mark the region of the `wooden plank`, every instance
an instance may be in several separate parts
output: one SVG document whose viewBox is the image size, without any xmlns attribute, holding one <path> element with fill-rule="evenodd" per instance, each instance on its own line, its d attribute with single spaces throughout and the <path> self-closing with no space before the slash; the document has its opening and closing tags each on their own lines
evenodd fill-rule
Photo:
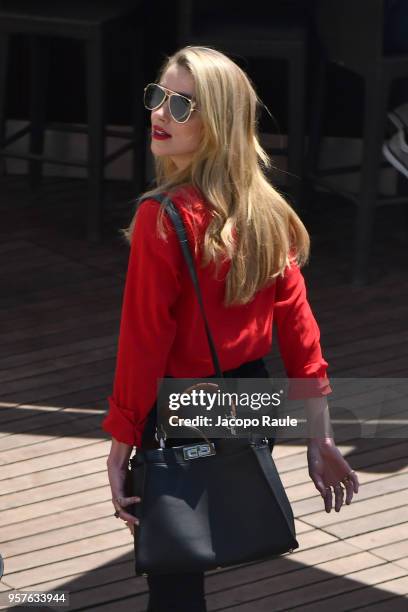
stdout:
<svg viewBox="0 0 408 612">
<path fill-rule="evenodd" d="M 16 434 L 2 438 L 1 441 L 0 460 L 7 461 L 8 451 L 15 452 L 16 449 L 21 448 L 21 455 L 27 450 L 31 456 L 36 455 L 38 449 L 40 453 L 44 452 L 42 443 L 48 443 L 51 437 L 58 440 L 61 448 L 62 443 L 66 448 L 65 442 L 70 439 L 75 439 L 74 436 L 79 436 L 95 430 L 102 420 L 100 414 L 95 414 L 71 420 L 69 430 L 70 436 L 64 436 L 62 441 L 61 431 L 56 437 L 54 427 L 50 427 L 50 434 L 47 434 L 47 426 L 40 432 L 29 434 L 31 433 Z"/>
<path fill-rule="evenodd" d="M 0 453 L 0 463 L 3 467 L 8 463 L 12 463 L 42 456 L 50 456 L 54 453 L 59 453 L 65 450 L 76 449 L 91 444 L 96 440 L 100 440 L 103 436 L 100 434 L 101 428 L 93 426 L 85 422 L 87 419 L 82 419 L 76 429 L 81 429 L 71 436 L 55 437 L 48 439 L 45 438 L 43 442 L 38 442 L 35 444 L 18 446 Z"/>
<path fill-rule="evenodd" d="M 98 612 L 110 612 L 114 606 L 116 612 L 128 612 L 130 609 L 133 612 L 145 612 L 147 608 L 147 595 L 141 596 L 137 595 L 135 596 L 130 596 L 122 598 L 116 598 L 112 597 L 109 601 L 104 604 L 97 606 Z M 80 610 L 84 608 L 77 608 Z"/>
<path fill-rule="evenodd" d="M 52 261 L 52 265 L 57 265 L 61 266 L 70 264 L 70 260 L 64 256 L 57 253 L 47 252 L 40 254 L 36 250 L 32 253 L 27 251 L 25 259 L 24 257 L 19 260 L 11 259 L 7 258 L 7 266 L 4 272 L 0 273 L 0 281 L 5 283 L 14 276 L 23 274 L 28 275 L 39 273 L 44 273 L 44 277 Z"/>
<path fill-rule="evenodd" d="M 89 267 L 94 266 L 104 269 L 112 270 L 112 264 L 115 264 L 118 270 L 125 265 L 128 253 L 128 247 L 124 244 L 116 247 L 112 244 L 102 244 L 98 245 L 96 254 L 94 249 L 90 249 L 88 245 L 80 243 L 79 248 L 77 243 L 76 248 L 69 248 L 69 240 L 66 244 L 61 244 L 56 248 L 52 244 L 43 245 L 36 243 L 31 243 L 24 249 L 8 251 L 4 258 L 7 262 L 7 264 L 11 264 L 36 260 L 40 258 L 58 256 L 67 259 L 73 259 Z"/>
<path fill-rule="evenodd" d="M 58 497 L 87 490 L 89 488 L 94 488 L 106 485 L 108 481 L 106 468 L 97 472 L 77 478 L 73 478 L 69 481 L 64 481 L 48 484 L 38 488 L 30 489 L 29 495 L 26 491 L 21 491 L 10 494 L 5 499 L 1 498 L 1 509 L 4 510 L 15 508 L 25 505 L 30 505 L 47 500 L 51 500 Z M 328 538 L 334 539 L 332 536 L 327 535 Z"/>
<path fill-rule="evenodd" d="M 399 525 L 403 526 L 405 522 L 405 531 L 408 539 L 408 525 L 406 522 L 408 495 L 408 490 L 406 490 L 405 503 L 399 507 L 382 511 L 377 513 L 371 510 L 369 514 L 370 518 L 367 522 L 367 517 L 363 517 L 349 520 L 344 522 L 325 527 L 324 531 L 340 538 L 346 539 L 352 536 L 359 535 L 374 531 L 377 531 L 390 526 Z"/>
<path fill-rule="evenodd" d="M 56 555 L 65 555 L 64 547 L 71 546 L 67 550 L 67 557 L 76 544 L 80 547 L 83 541 L 90 542 L 101 536 L 109 536 L 112 543 L 118 538 L 118 543 L 125 543 L 133 541 L 129 530 L 123 521 L 113 518 L 113 506 L 106 503 L 104 515 L 97 517 L 91 513 L 90 517 L 75 524 L 45 531 L 40 534 L 27 535 L 25 539 L 11 540 L 2 543 L 2 554 L 10 572 L 17 571 L 20 567 L 24 568 L 29 567 L 36 552 L 40 563 L 48 560 L 48 551 L 59 549 Z M 102 505 L 98 505 L 99 510 Z"/>
<path fill-rule="evenodd" d="M 102 325 L 113 320 L 118 319 L 120 312 L 119 306 L 106 311 L 105 309 L 100 312 L 82 313 L 78 318 L 58 319 L 50 322 L 46 321 L 38 327 L 31 327 L 8 332 L 0 336 L 0 341 L 10 343 L 27 341 L 38 336 L 45 336 L 66 331 L 75 328 L 79 325 L 85 327 L 89 324 L 98 323 Z"/>
<path fill-rule="evenodd" d="M 347 451 L 347 458 L 353 459 L 364 453 L 376 452 L 380 452 L 386 448 L 394 445 L 396 441 L 394 439 L 386 438 L 356 438 L 354 441 L 354 445 L 350 451 Z M 351 440 L 347 443 L 352 444 L 354 440 Z M 343 445 L 337 445 L 342 448 L 343 448 Z"/>
<path fill-rule="evenodd" d="M 268 581 L 269 587 L 274 582 L 279 590 L 288 588 L 288 582 L 292 581 L 292 586 L 296 583 L 299 585 L 321 581 L 335 576 L 357 571 L 378 565 L 384 562 L 373 554 L 364 552 L 357 552 L 327 561 L 312 563 L 301 564 L 291 561 L 291 556 L 266 562 L 246 566 L 242 568 L 233 568 L 206 575 L 207 593 L 216 592 L 245 584 L 256 583 L 261 580 Z"/>
<path fill-rule="evenodd" d="M 309 525 L 306 523 L 297 519 L 295 519 L 295 527 L 297 535 L 307 532 L 311 531 L 315 528 L 313 526 Z"/>
<path fill-rule="evenodd" d="M 396 314 L 400 315 L 406 311 L 408 300 L 408 289 L 406 285 L 400 292 L 394 288 L 394 292 L 391 292 L 390 299 L 394 300 L 394 304 L 386 307 L 382 304 L 378 304 L 372 303 L 372 296 L 365 292 L 360 295 L 359 300 L 355 303 L 348 299 L 348 303 L 343 306 L 344 317 L 338 317 L 338 309 L 342 306 L 328 300 L 317 306 L 314 300 L 310 302 L 313 311 L 325 335 L 337 332 L 339 341 L 341 339 L 339 336 L 340 329 L 346 331 L 348 340 L 352 338 L 349 335 L 350 331 L 358 329 L 364 335 L 364 326 L 358 314 L 363 311 L 365 316 L 364 321 L 371 327 L 379 320 L 383 320 L 385 313 L 389 312 L 392 322 L 397 320 Z M 384 286 L 379 285 L 377 289 L 379 296 L 386 290 Z M 400 298 L 397 302 L 395 299 L 396 295 Z M 350 325 L 346 326 L 348 320 Z"/>
<path fill-rule="evenodd" d="M 396 559 L 394 563 L 408 570 L 408 557 L 405 557 L 397 560 Z"/>
<path fill-rule="evenodd" d="M 43 471 L 51 470 L 60 466 L 75 464 L 78 461 L 83 461 L 109 455 L 110 441 L 101 439 L 92 441 L 85 446 L 68 450 L 61 448 L 59 452 L 51 455 L 47 454 L 33 457 L 24 461 L 7 464 L 7 471 L 2 470 L 2 477 L 0 481 L 2 484 L 5 479 L 17 478 Z"/>
<path fill-rule="evenodd" d="M 95 402 L 94 404 L 87 404 L 87 410 L 79 408 L 61 408 L 56 406 L 18 405 L 11 408 L 9 415 L 11 419 L 11 412 L 19 412 L 20 419 L 4 420 L 0 425 L 1 429 L 0 438 L 0 448 L 2 448 L 1 439 L 7 436 L 31 432 L 42 428 L 45 426 L 57 426 L 60 424 L 85 415 L 100 414 L 104 413 Z M 56 436 L 62 432 L 57 431 Z"/>
<path fill-rule="evenodd" d="M 50 567 L 65 563 L 71 559 L 73 560 L 83 557 L 87 557 L 93 554 L 112 549 L 113 545 L 118 550 L 119 555 L 134 549 L 134 545 L 129 531 L 125 525 L 122 529 L 115 529 L 96 535 L 79 539 L 56 546 L 49 546 L 46 548 L 23 554 L 6 558 L 8 580 L 11 584 L 15 582 L 15 575 L 34 571 L 39 578 L 38 582 L 44 579 L 49 579 L 50 571 Z"/>
<path fill-rule="evenodd" d="M 334 597 L 325 597 L 320 601 L 316 601 L 309 605 L 305 605 L 301 610 L 307 612 L 322 612 L 329 607 L 331 611 L 336 612 L 351 610 L 384 610 L 387 612 L 402 611 L 406 612 L 407 606 L 407 601 L 404 595 L 395 597 L 392 595 L 396 591 L 405 590 L 406 581 L 406 577 L 402 577 L 394 580 L 376 584 L 374 588 L 372 586 L 354 589 L 350 592 L 346 592 Z"/>
<path fill-rule="evenodd" d="M 382 558 L 390 561 L 394 561 L 406 558 L 408 559 L 408 538 L 398 542 L 379 547 L 372 549 L 373 554 L 377 555 Z M 406 513 L 406 506 L 405 511 Z"/>
<path fill-rule="evenodd" d="M 104 276 L 97 276 L 96 278 L 85 281 L 79 280 L 75 283 L 68 285 L 65 290 L 61 287 L 54 290 L 42 290 L 37 293 L 33 293 L 23 302 L 9 296 L 1 296 L 0 301 L 0 311 L 7 311 L 7 317 L 14 318 L 18 318 L 37 315 L 46 312 L 52 313 L 62 307 L 75 307 L 79 299 L 92 302 L 96 294 L 112 299 L 116 296 L 118 300 L 123 295 L 124 283 L 122 279 L 118 278 L 111 278 Z"/>
<path fill-rule="evenodd" d="M 28 569 L 15 572 L 6 572 L 4 580 L 14 588 L 23 589 L 28 586 L 48 581 L 51 574 L 55 580 L 56 579 L 76 574 L 80 572 L 90 572 L 94 569 L 99 568 L 107 564 L 118 562 L 122 562 L 126 559 L 131 559 L 134 552 L 134 548 L 133 544 L 125 543 L 120 545 L 110 536 L 105 536 L 105 542 L 98 542 L 99 546 L 95 545 L 96 550 L 83 554 L 86 549 L 86 544 L 84 541 L 81 548 L 77 552 L 71 551 L 72 556 L 64 558 L 59 561 L 55 561 L 41 565 L 35 565 L 35 557 L 32 561 L 33 565 Z M 105 545 L 105 549 L 100 547 Z"/>
<path fill-rule="evenodd" d="M 370 327 L 374 325 L 376 321 L 383 319 L 385 313 L 389 312 L 392 321 L 397 321 L 395 314 L 405 312 L 408 300 L 408 290 L 407 286 L 401 288 L 401 293 L 394 287 L 390 287 L 390 299 L 395 301 L 393 305 L 390 304 L 386 305 L 373 303 L 373 296 L 370 296 L 367 292 L 363 292 L 355 303 L 349 299 L 342 309 L 344 313 L 345 317 L 338 317 L 338 310 L 342 306 L 327 299 L 323 302 L 317 302 L 313 299 L 309 301 L 312 309 L 325 335 L 336 331 L 345 330 L 349 339 L 349 332 L 353 329 L 360 329 L 361 334 L 364 334 L 364 327 L 361 323 L 361 317 L 358 316 L 360 312 L 364 312 L 367 322 Z M 387 291 L 384 285 L 379 285 L 377 289 L 377 297 Z M 350 320 L 350 326 L 347 327 L 346 321 Z M 349 289 L 347 286 L 346 294 Z M 396 300 L 397 295 L 400 299 Z"/>
<path fill-rule="evenodd" d="M 400 290 L 403 295 L 408 293 L 408 283 L 403 275 L 395 274 L 397 275 L 379 279 L 375 284 L 359 287 L 353 286 L 348 283 L 342 284 L 337 283 L 333 286 L 324 286 L 320 283 L 316 286 L 312 286 L 314 274 L 308 279 L 310 284 L 308 292 L 311 300 L 316 308 L 323 306 L 329 312 L 333 314 L 338 314 L 338 307 L 346 307 L 355 301 L 368 309 L 373 306 L 373 302 L 380 300 L 385 310 L 388 305 L 392 308 L 392 297 L 394 293 L 398 294 Z"/>
<path fill-rule="evenodd" d="M 358 475 L 361 489 L 357 495 L 361 501 L 363 489 L 366 491 L 368 486 L 373 483 L 376 483 L 377 487 L 377 494 L 381 493 L 381 487 L 383 486 L 387 487 L 387 481 L 391 479 L 389 477 L 385 477 L 379 472 L 359 472 Z M 315 492 L 320 495 L 315 486 L 311 480 L 304 484 L 300 484 L 293 487 L 285 487 L 289 498 L 291 501 L 296 502 L 312 496 Z M 408 476 L 408 464 L 401 468 L 401 462 L 399 459 L 391 461 L 387 464 L 388 472 L 400 475 Z M 282 476 L 282 481 L 285 486 L 285 473 Z"/>
<path fill-rule="evenodd" d="M 235 588 L 230 598 L 240 612 L 248 612 L 255 609 L 260 612 L 270 612 L 271 608 L 275 611 L 291 610 L 298 606 L 302 606 L 302 611 L 307 609 L 311 611 L 311 607 L 305 605 L 321 601 L 323 592 L 325 598 L 342 594 L 348 591 L 353 591 L 365 585 L 375 586 L 381 582 L 389 585 L 398 578 L 408 581 L 408 577 L 403 577 L 403 570 L 389 563 L 381 565 L 355 572 L 344 576 L 327 578 L 324 582 L 320 581 L 297 588 L 287 588 L 287 585 L 277 585 L 277 592 L 267 584 L 257 584 L 256 591 L 252 586 L 239 588 Z M 225 604 L 224 593 L 218 594 L 209 594 L 208 599 L 213 607 Z"/>
<path fill-rule="evenodd" d="M 348 348 L 334 358 L 328 350 L 326 354 L 331 363 L 335 363 L 336 373 L 358 370 L 361 372 L 370 366 L 380 363 L 382 359 L 386 362 L 395 360 L 396 355 L 401 356 L 403 359 L 406 355 L 406 341 L 404 340 L 402 332 L 395 334 L 394 338 L 383 339 L 382 346 L 375 346 L 365 349 L 365 352 L 361 351 L 350 352 Z M 364 360 L 362 363 L 362 356 Z"/>
<path fill-rule="evenodd" d="M 24 379 L 51 373 L 73 367 L 76 365 L 87 364 L 111 357 L 116 357 L 117 348 L 116 343 L 112 343 L 96 349 L 92 349 L 86 352 L 73 355 L 65 355 L 55 359 L 38 362 L 30 366 L 27 365 L 10 370 L 0 371 L 0 382 L 14 381 L 19 380 L 24 381 Z"/>
<path fill-rule="evenodd" d="M 102 480 L 101 484 L 91 483 L 89 490 L 73 490 L 65 491 L 65 495 L 61 495 L 52 499 L 52 505 L 48 499 L 39 501 L 34 504 L 27 504 L 8 509 L 2 509 L 0 514 L 2 527 L 2 537 L 9 538 L 8 533 L 9 526 L 23 522 L 27 522 L 29 529 L 29 522 L 39 519 L 49 520 L 53 520 L 55 514 L 64 513 L 77 509 L 82 509 L 86 512 L 87 507 L 107 502 L 111 499 L 111 491 L 106 479 Z"/>
<path fill-rule="evenodd" d="M 383 495 L 407 488 L 408 484 L 408 474 L 403 471 L 396 475 L 389 475 L 380 479 L 377 477 L 373 482 L 369 482 L 359 489 L 358 497 L 358 501 L 362 501 L 379 495 Z M 293 510 L 296 517 L 306 521 L 307 514 L 312 514 L 321 510 L 321 498 L 314 495 L 308 498 L 301 499 L 292 503 Z"/>
<path fill-rule="evenodd" d="M 305 446 L 303 442 L 301 444 L 295 440 L 286 440 L 284 441 L 280 441 L 274 446 L 273 451 L 273 456 L 275 461 L 284 458 L 290 458 L 289 461 L 294 456 L 304 456 L 305 452 Z"/>
<path fill-rule="evenodd" d="M 331 346 L 329 350 L 331 359 L 333 360 L 339 357 L 350 356 L 352 362 L 354 357 L 361 356 L 362 353 L 370 353 L 375 350 L 384 350 L 388 348 L 392 348 L 405 343 L 408 338 L 408 333 L 405 329 L 398 332 L 390 331 L 387 326 L 387 333 L 383 333 L 375 337 L 355 338 L 349 342 L 343 342 L 335 346 Z M 408 311 L 408 307 L 404 308 Z M 361 366 L 361 361 L 359 365 Z"/>
<path fill-rule="evenodd" d="M 407 365 L 408 361 L 408 352 L 404 349 L 403 354 L 399 353 L 398 357 L 389 359 L 381 360 L 381 356 L 377 356 L 373 362 L 368 364 L 364 363 L 364 367 L 360 366 L 359 369 L 355 368 L 349 368 L 345 359 L 343 366 L 336 367 L 336 375 L 341 375 L 341 377 L 349 377 L 359 375 L 362 377 L 369 377 L 373 378 L 378 377 L 389 377 L 395 375 L 395 371 L 407 373 L 408 369 Z"/>
<path fill-rule="evenodd" d="M 128 606 L 130 602 L 135 601 L 137 607 L 128 607 L 127 610 L 146 610 L 148 597 L 148 587 L 146 579 L 127 578 L 118 580 L 115 584 L 111 581 L 107 584 L 101 584 L 95 587 L 80 591 L 71 593 L 69 610 L 80 610 L 88 607 L 99 606 L 101 603 L 104 608 L 109 601 L 111 606 L 116 608 L 116 603 L 126 602 Z"/>
<path fill-rule="evenodd" d="M 33 389 L 29 389 L 20 393 L 17 392 L 2 396 L 2 401 L 13 401 L 17 403 L 51 403 L 55 405 L 57 401 L 61 402 L 61 390 L 65 391 L 64 397 L 72 396 L 76 393 L 98 387 L 106 386 L 113 377 L 113 368 L 114 360 L 109 360 L 111 363 L 103 363 L 101 367 L 94 369 L 100 369 L 100 374 L 81 376 L 70 381 L 64 380 L 65 388 L 61 388 L 61 384 L 57 383 Z"/>
<path fill-rule="evenodd" d="M 347 542 L 352 545 L 361 549 L 369 550 L 401 541 L 403 539 L 408 539 L 408 522 L 406 522 L 401 524 L 392 526 L 375 531 L 353 537 L 347 538 Z"/>
<path fill-rule="evenodd" d="M 46 398 L 47 405 L 53 405 L 59 407 L 75 407 L 84 406 L 91 402 L 97 402 L 95 405 L 99 408 L 107 408 L 107 398 L 112 392 L 112 381 L 108 385 L 104 377 L 92 377 L 88 385 L 82 383 L 82 381 L 76 381 L 75 386 L 75 390 L 65 390 L 64 395 L 55 395 L 51 398 Z M 39 399 L 38 404 L 43 407 L 43 400 Z"/>
<path fill-rule="evenodd" d="M 323 350 L 323 354 L 328 356 L 330 372 L 333 376 L 333 368 L 336 368 L 337 361 L 349 353 L 349 344 L 355 342 L 356 344 L 360 341 L 365 342 L 374 336 L 379 327 L 386 327 L 388 333 L 393 334 L 403 333 L 405 330 L 401 322 L 406 315 L 406 308 L 401 308 L 399 313 L 388 314 L 387 312 L 380 313 L 376 316 L 372 315 L 370 320 L 366 322 L 365 326 L 361 328 L 361 323 L 357 320 L 349 319 L 349 325 L 347 329 L 337 329 L 335 323 L 327 323 L 326 327 L 319 322 L 319 326 L 321 331 L 321 345 Z M 352 354 L 359 352 L 356 346 Z M 365 352 L 360 351 L 361 356 L 365 355 Z M 365 349 L 369 355 L 369 349 Z M 337 354 L 333 355 L 334 350 Z"/>
<path fill-rule="evenodd" d="M 358 472 L 360 470 L 365 472 L 368 466 L 372 471 L 376 467 L 383 469 L 392 463 L 394 466 L 397 459 L 405 459 L 407 451 L 407 442 L 395 443 L 397 440 L 393 440 L 394 443 L 378 451 L 373 451 L 357 457 L 352 461 L 353 469 Z M 308 471 L 307 460 L 305 465 L 299 468 L 284 472 L 281 475 L 287 488 L 310 482 L 310 478 Z M 371 478 L 362 475 L 363 480 L 360 482 L 367 482 L 366 478 Z"/>
<path fill-rule="evenodd" d="M 4 496 L 10 496 L 16 493 L 25 493 L 24 498 L 31 498 L 30 490 L 44 487 L 51 484 L 66 482 L 67 487 L 71 486 L 70 480 L 74 478 L 77 479 L 83 476 L 91 475 L 106 470 L 106 455 L 98 457 L 81 460 L 54 468 L 50 464 L 49 469 L 43 470 L 12 478 L 6 478 L 1 481 L 1 485 L 0 506 L 2 506 Z"/>
<path fill-rule="evenodd" d="M 324 545 L 333 542 L 337 541 L 337 538 L 325 532 L 317 530 L 310 531 L 298 534 L 297 539 L 299 543 L 299 550 L 305 551 L 309 548 Z M 288 556 L 293 560 L 296 555 L 296 551 Z"/>
<path fill-rule="evenodd" d="M 25 262 L 28 260 L 35 260 L 39 258 L 50 257 L 55 253 L 48 248 L 34 243 L 26 243 L 26 247 L 7 251 L 6 255 L 4 256 L 4 260 L 7 261 L 7 266 L 16 262 Z"/>
<path fill-rule="evenodd" d="M 121 581 L 125 580 L 129 578 L 133 579 L 134 592 L 144 591 L 148 588 L 145 577 L 136 577 L 133 558 L 130 554 L 125 556 L 130 558 L 124 561 L 112 562 L 103 566 L 94 568 L 90 571 L 85 571 L 72 574 L 49 580 L 38 584 L 30 585 L 29 590 L 42 590 L 46 591 L 57 590 L 69 590 L 70 594 L 77 593 L 83 593 L 88 589 L 94 588 L 98 589 L 103 585 L 109 585 L 112 591 L 116 596 L 120 596 L 121 592 Z"/>
<path fill-rule="evenodd" d="M 384 600 L 378 603 L 375 603 L 368 606 L 360 607 L 357 609 L 361 612 L 367 612 L 368 610 L 371 612 L 390 612 L 391 609 L 394 612 L 406 612 L 407 608 L 407 597 L 392 597 Z"/>
<path fill-rule="evenodd" d="M 5 354 L 13 355 L 57 347 L 63 347 L 68 343 L 72 343 L 78 341 L 89 340 L 92 338 L 100 338 L 103 333 L 103 336 L 119 333 L 119 323 L 113 316 L 111 320 L 106 320 L 103 325 L 103 330 L 100 324 L 79 325 L 78 327 L 41 336 L 2 345 L 2 349 Z"/>
<path fill-rule="evenodd" d="M 59 304 L 47 309 L 45 301 L 35 305 L 30 309 L 28 306 L 24 309 L 16 309 L 7 317 L 7 321 L 0 325 L 0 334 L 7 334 L 7 329 L 12 325 L 20 330 L 31 328 L 46 322 L 55 322 L 63 319 L 82 315 L 87 311 L 96 312 L 108 310 L 115 306 L 120 306 L 122 301 L 121 290 L 115 287 L 113 288 L 105 289 L 95 292 L 91 297 L 81 296 L 80 302 L 68 304 L 65 300 L 59 300 Z"/>
<path fill-rule="evenodd" d="M 75 540 L 75 532 L 72 532 L 76 525 L 81 525 L 83 530 L 90 526 L 97 533 L 91 522 L 106 520 L 107 531 L 116 528 L 125 523 L 116 519 L 113 515 L 114 508 L 110 498 L 81 506 L 67 509 L 62 512 L 55 513 L 50 524 L 50 514 L 42 515 L 37 514 L 37 504 L 31 519 L 24 521 L 24 525 L 18 524 L 12 524 L 0 527 L 0 540 L 2 544 L 2 552 L 4 544 L 4 554 L 11 555 L 17 555 L 44 547 L 41 540 L 42 536 L 55 538 L 55 544 L 64 542 L 60 535 L 63 532 Z M 22 534 L 22 527 L 25 528 Z"/>
<path fill-rule="evenodd" d="M 114 285 L 123 286 L 123 279 L 112 277 L 106 277 L 102 271 L 94 272 L 92 277 L 88 278 L 74 277 L 67 278 L 64 284 L 47 287 L 36 287 L 31 291 L 24 294 L 26 304 L 31 304 L 42 303 L 46 300 L 53 300 L 66 298 L 73 301 L 79 295 L 91 295 L 93 289 Z M 0 296 L 0 309 L 4 309 L 9 312 L 14 308 L 21 308 L 22 296 L 9 293 Z"/>
<path fill-rule="evenodd" d="M 64 345 L 56 347 L 51 346 L 45 349 L 17 354 L 6 358 L 0 359 L 0 370 L 3 371 L 9 368 L 14 368 L 38 362 L 61 358 L 66 356 L 84 353 L 106 346 L 116 345 L 118 336 L 116 333 L 111 335 L 103 335 L 89 339 L 83 339 L 76 342 L 69 342 Z"/>
<path fill-rule="evenodd" d="M 325 513 L 319 512 L 308 515 L 301 520 L 309 525 L 321 528 L 325 528 L 330 525 L 336 524 L 358 518 L 367 518 L 370 514 L 402 506 L 408 502 L 408 492 L 405 488 L 404 490 L 399 491 L 357 502 L 359 495 L 356 496 L 348 508 L 346 518 L 339 513 Z"/>
<path fill-rule="evenodd" d="M 16 425 L 18 421 L 27 415 L 31 416 L 40 415 L 45 411 L 52 411 L 66 409 L 79 409 L 83 406 L 90 408 L 95 408 L 95 415 L 101 408 L 105 413 L 107 409 L 107 404 L 106 400 L 112 389 L 112 385 L 87 387 L 82 390 L 75 391 L 54 397 L 53 402 L 46 405 L 40 402 L 31 404 L 20 404 L 0 402 L 0 416 L 4 410 L 4 418 L 0 423 L 0 427 L 10 431 L 14 422 Z M 2 405 L 10 406 L 7 408 L 1 408 Z"/>
<path fill-rule="evenodd" d="M 34 270 L 31 274 L 27 275 L 23 279 L 19 277 L 8 277 L 0 274 L 0 280 L 7 289 L 6 295 L 28 299 L 30 299 L 30 293 L 37 293 L 42 290 L 46 291 L 52 288 L 53 292 L 58 285 L 66 290 L 68 284 L 82 281 L 91 280 L 98 276 L 98 272 L 94 269 L 89 269 L 81 264 L 71 260 L 55 266 L 51 260 L 45 275 L 43 270 Z"/>
<path fill-rule="evenodd" d="M 315 565 L 323 562 L 340 558 L 360 552 L 361 550 L 347 542 L 347 543 L 338 539 L 337 541 L 303 550 L 297 549 L 290 556 L 290 560 L 296 563 L 300 564 Z"/>
<path fill-rule="evenodd" d="M 336 442 L 336 444 L 349 463 L 351 463 L 354 469 L 364 469 L 376 463 L 380 463 L 390 457 L 398 457 L 407 447 L 405 442 L 400 442 L 394 439 L 388 438 L 378 439 L 380 438 L 356 438 L 355 441 L 356 446 L 352 444 L 353 439 L 348 440 L 346 444 Z M 280 458 L 275 455 L 275 449 L 280 447 L 279 443 L 274 449 L 273 454 L 275 463 L 280 473 L 290 472 L 307 466 L 307 449 L 305 444 L 301 452 Z"/>
</svg>

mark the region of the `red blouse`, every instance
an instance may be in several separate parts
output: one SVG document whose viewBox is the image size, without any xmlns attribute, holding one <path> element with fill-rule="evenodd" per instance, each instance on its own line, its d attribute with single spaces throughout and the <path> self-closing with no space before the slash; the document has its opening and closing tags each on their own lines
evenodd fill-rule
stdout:
<svg viewBox="0 0 408 612">
<path fill-rule="evenodd" d="M 123 302 L 113 394 L 109 397 L 109 411 L 102 423 L 102 428 L 117 440 L 133 446 L 140 446 L 142 435 L 148 414 L 157 397 L 157 381 L 167 375 L 179 378 L 205 377 L 215 373 L 196 295 L 173 227 L 166 215 L 164 225 L 168 236 L 165 242 L 156 231 L 157 216 L 160 205 L 157 201 L 148 199 L 141 204 L 138 211 L 130 252 Z M 319 329 L 307 300 L 304 278 L 298 266 L 294 264 L 270 286 L 258 292 L 249 304 L 227 307 L 223 305 L 225 278 L 230 266 L 230 261 L 223 262 L 215 279 L 215 265 L 211 263 L 203 269 L 199 265 L 201 249 L 197 246 L 195 262 L 207 317 L 217 350 L 222 371 L 233 369 L 244 363 L 267 355 L 271 351 L 273 319 L 277 325 L 279 347 L 288 377 L 313 379 L 313 386 L 308 391 L 308 397 L 323 395 L 332 392 L 326 375 L 327 363 L 322 357 Z M 196 190 L 189 188 L 187 192 L 180 193 L 172 198 L 178 209 L 186 226 L 190 246 L 199 244 L 211 217 L 210 209 Z"/>
</svg>

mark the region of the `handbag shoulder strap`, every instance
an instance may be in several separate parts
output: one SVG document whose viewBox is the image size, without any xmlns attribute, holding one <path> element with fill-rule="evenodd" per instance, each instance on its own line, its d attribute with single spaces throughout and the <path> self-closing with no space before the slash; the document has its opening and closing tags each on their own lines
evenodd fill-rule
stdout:
<svg viewBox="0 0 408 612">
<path fill-rule="evenodd" d="M 212 336 L 204 308 L 201 291 L 190 248 L 188 242 L 186 230 L 181 217 L 175 205 L 169 196 L 162 194 L 156 194 L 145 199 L 154 199 L 164 204 L 167 213 L 176 231 L 182 251 L 197 297 L 206 332 L 208 343 L 210 350 L 214 367 L 215 373 L 218 378 L 223 378 L 223 376 L 214 342 Z M 139 204 L 144 200 L 140 199 Z"/>
</svg>

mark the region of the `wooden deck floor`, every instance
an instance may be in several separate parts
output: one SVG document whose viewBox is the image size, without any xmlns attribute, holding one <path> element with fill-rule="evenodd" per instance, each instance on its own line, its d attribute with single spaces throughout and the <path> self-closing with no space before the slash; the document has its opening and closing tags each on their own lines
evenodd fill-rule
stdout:
<svg viewBox="0 0 408 612">
<path fill-rule="evenodd" d="M 133 567 L 133 542 L 124 522 L 114 519 L 106 470 L 110 442 L 100 426 L 111 390 L 127 249 L 114 232 L 123 221 L 130 195 L 126 186 L 113 185 L 107 209 L 110 220 L 103 245 L 89 246 L 84 238 L 86 213 L 82 182 L 48 180 L 41 197 L 34 202 L 21 178 L 8 176 L 0 181 L 0 253 L 1 259 L 0 336 L 0 550 L 5 562 L 5 572 L 0 584 L 0 593 L 13 589 L 70 591 L 70 610 L 146 610 L 147 588 L 145 577 L 135 578 Z M 267 612 L 290 609 L 305 612 L 352 610 L 391 611 L 408 610 L 408 446 L 406 439 L 343 439 L 341 449 L 358 473 L 362 487 L 350 507 L 326 515 L 320 498 L 308 476 L 305 444 L 299 440 L 277 444 L 273 454 L 295 512 L 300 550 L 278 560 L 211 572 L 206 577 L 208 611 Z M 407 243 L 402 210 L 379 210 L 372 268 L 376 282 L 362 289 L 348 285 L 353 213 L 339 202 L 322 199 L 308 212 L 307 223 L 312 235 L 312 259 L 305 273 L 309 289 L 309 299 L 321 329 L 324 352 L 332 376 L 357 377 L 407 377 L 408 368 L 408 306 Z M 276 349 L 268 361 L 273 372 L 282 370 Z"/>
</svg>

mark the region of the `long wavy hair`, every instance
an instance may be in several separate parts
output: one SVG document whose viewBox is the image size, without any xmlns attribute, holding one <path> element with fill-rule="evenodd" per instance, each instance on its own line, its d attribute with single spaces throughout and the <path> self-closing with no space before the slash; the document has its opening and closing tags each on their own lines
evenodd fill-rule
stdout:
<svg viewBox="0 0 408 612">
<path fill-rule="evenodd" d="M 180 171 L 168 156 L 155 156 L 156 187 L 145 192 L 141 197 L 151 196 L 164 191 L 171 195 L 184 186 L 192 185 L 201 193 L 206 203 L 212 210 L 212 218 L 205 232 L 201 265 L 206 266 L 212 260 L 217 266 L 226 257 L 232 261 L 227 277 L 224 302 L 226 306 L 249 303 L 256 292 L 271 283 L 279 275 L 283 276 L 286 268 L 293 260 L 302 267 L 309 259 L 310 241 L 308 233 L 299 217 L 290 205 L 266 178 L 265 171 L 271 167 L 271 161 L 259 142 L 257 122 L 257 106 L 260 102 L 251 81 L 242 69 L 224 54 L 212 48 L 197 46 L 187 46 L 168 57 L 160 71 L 158 81 L 170 66 L 175 64 L 188 70 L 195 82 L 195 96 L 203 124 L 202 139 L 189 167 Z M 163 221 L 164 208 L 162 204 L 158 217 L 158 233 L 165 237 Z M 126 237 L 130 242 L 138 211 L 125 231 Z"/>
</svg>

